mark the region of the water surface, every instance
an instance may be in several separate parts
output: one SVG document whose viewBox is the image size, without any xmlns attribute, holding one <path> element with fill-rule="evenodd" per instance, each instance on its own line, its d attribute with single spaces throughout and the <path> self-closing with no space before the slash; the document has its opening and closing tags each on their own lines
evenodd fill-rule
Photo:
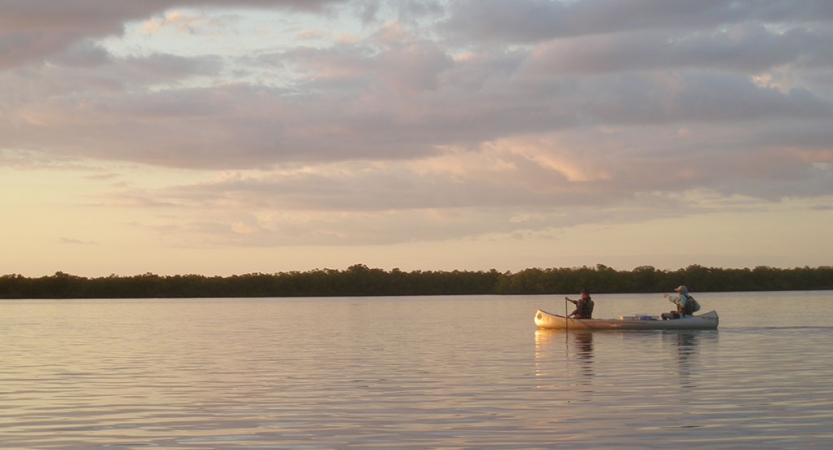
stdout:
<svg viewBox="0 0 833 450">
<path fill-rule="evenodd" d="M 532 321 L 536 308 L 563 314 L 563 296 L 505 296 L 307 299 L 80 300 L 0 301 L 0 449 L 45 449 L 166 448 L 172 449 L 385 448 L 825 448 L 833 445 L 833 372 L 831 292 L 787 293 L 694 293 L 704 310 L 717 309 L 722 320 L 718 331 L 615 331 L 584 333 L 536 330 Z M 668 311 L 673 306 L 659 295 L 594 295 L 596 317 Z"/>
</svg>

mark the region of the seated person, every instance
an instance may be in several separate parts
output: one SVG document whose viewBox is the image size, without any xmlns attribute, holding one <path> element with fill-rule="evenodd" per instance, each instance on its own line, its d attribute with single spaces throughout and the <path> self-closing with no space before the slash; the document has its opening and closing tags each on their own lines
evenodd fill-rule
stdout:
<svg viewBox="0 0 833 450">
<path fill-rule="evenodd" d="M 573 300 L 567 297 L 564 299 L 577 305 L 576 309 L 566 317 L 572 317 L 578 319 L 591 319 L 594 306 L 594 303 L 585 288 L 580 291 L 580 300 Z"/>
<path fill-rule="evenodd" d="M 692 316 L 694 311 L 692 307 L 695 303 L 688 300 L 691 298 L 685 285 L 681 285 L 674 290 L 680 295 L 670 296 L 664 293 L 664 297 L 677 306 L 677 310 L 666 313 L 662 313 L 661 316 L 663 320 L 684 318 Z"/>
</svg>

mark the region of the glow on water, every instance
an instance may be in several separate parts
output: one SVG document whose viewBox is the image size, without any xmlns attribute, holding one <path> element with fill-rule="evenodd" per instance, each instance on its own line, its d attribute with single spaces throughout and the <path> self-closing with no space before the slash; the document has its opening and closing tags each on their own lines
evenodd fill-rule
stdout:
<svg viewBox="0 0 833 450">
<path fill-rule="evenodd" d="M 537 308 L 563 313 L 563 296 L 409 297 L 405 298 L 117 300 L 18 300 L 0 301 L 0 448 L 40 449 L 151 448 L 192 449 L 305 448 L 823 448 L 833 443 L 833 354 L 826 345 L 833 337 L 829 308 L 833 292 L 787 293 L 695 294 L 705 310 L 716 309 L 721 315 L 720 330 L 580 333 L 536 330 L 531 320 Z M 672 307 L 659 295 L 594 295 L 597 318 L 647 312 L 655 315 Z"/>
</svg>

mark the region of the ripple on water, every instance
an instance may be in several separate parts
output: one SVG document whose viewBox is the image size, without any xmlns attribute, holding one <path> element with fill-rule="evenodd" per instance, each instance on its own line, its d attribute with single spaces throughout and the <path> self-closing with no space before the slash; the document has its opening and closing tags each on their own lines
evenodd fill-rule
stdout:
<svg viewBox="0 0 833 450">
<path fill-rule="evenodd" d="M 531 318 L 542 297 L 454 297 L 395 299 L 76 301 L 3 302 L 0 323 L 0 445 L 4 448 L 64 449 L 69 448 L 549 448 L 801 448 L 829 445 L 833 428 L 833 355 L 827 348 L 833 328 L 818 325 L 798 326 L 777 316 L 765 318 L 774 326 L 753 326 L 742 313 L 749 306 L 738 299 L 703 296 L 697 298 L 720 306 L 720 331 L 564 333 L 535 330 Z M 594 296 L 599 314 L 649 310 L 645 299 L 623 296 Z M 747 300 L 774 310 L 793 307 L 780 296 L 770 302 L 757 298 Z M 826 308 L 819 307 L 816 322 L 831 321 Z M 819 293 L 819 306 L 831 299 Z"/>
</svg>

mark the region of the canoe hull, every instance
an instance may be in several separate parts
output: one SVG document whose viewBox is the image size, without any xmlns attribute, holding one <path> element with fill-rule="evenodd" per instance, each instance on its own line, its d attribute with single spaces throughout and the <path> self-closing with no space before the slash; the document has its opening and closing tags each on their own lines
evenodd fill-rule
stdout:
<svg viewBox="0 0 833 450">
<path fill-rule="evenodd" d="M 548 313 L 539 309 L 536 314 L 534 320 L 537 327 L 541 329 L 564 329 L 587 330 L 702 330 L 717 329 L 719 321 L 717 313 L 713 311 L 691 317 L 671 320 L 633 320 L 611 319 L 574 319 Z"/>
</svg>

